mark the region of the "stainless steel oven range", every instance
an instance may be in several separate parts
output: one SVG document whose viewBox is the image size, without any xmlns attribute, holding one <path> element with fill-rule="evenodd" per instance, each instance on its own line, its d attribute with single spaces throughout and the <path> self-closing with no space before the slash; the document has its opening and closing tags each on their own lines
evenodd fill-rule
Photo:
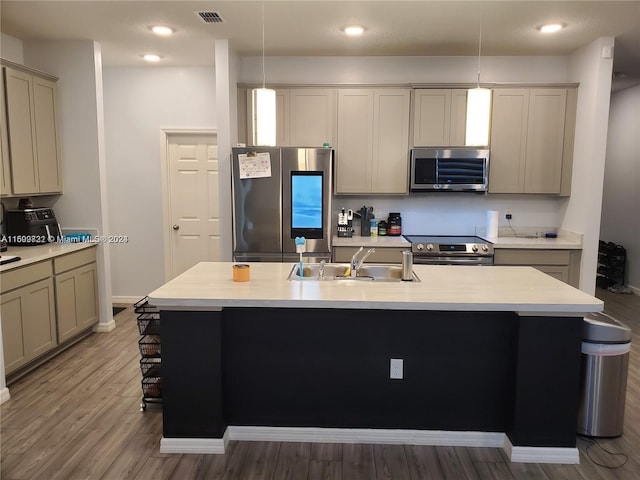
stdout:
<svg viewBox="0 0 640 480">
<path fill-rule="evenodd" d="M 417 235 L 403 235 L 410 242 L 414 264 L 457 265 L 493 265 L 494 255 L 494 249 L 492 243 L 476 236 L 439 236 Z"/>
</svg>

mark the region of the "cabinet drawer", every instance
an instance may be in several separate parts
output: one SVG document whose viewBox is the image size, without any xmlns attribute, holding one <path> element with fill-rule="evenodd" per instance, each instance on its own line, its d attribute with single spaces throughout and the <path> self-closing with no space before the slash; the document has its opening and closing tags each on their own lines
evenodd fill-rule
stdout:
<svg viewBox="0 0 640 480">
<path fill-rule="evenodd" d="M 57 274 L 96 261 L 96 247 L 91 247 L 77 252 L 61 256 L 54 258 L 54 272 Z"/>
<path fill-rule="evenodd" d="M 570 250 L 542 250 L 520 249 L 496 249 L 494 256 L 494 265 L 569 265 L 570 261 Z"/>
<path fill-rule="evenodd" d="M 1 278 L 1 287 L 0 291 L 3 293 L 25 285 L 27 285 L 46 278 L 52 276 L 52 268 L 51 261 L 44 261 L 38 263 L 22 267 L 2 273 Z"/>
</svg>

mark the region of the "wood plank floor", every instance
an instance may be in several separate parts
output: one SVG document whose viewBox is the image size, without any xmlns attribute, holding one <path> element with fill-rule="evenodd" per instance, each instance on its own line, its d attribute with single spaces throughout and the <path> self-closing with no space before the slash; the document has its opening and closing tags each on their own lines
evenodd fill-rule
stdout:
<svg viewBox="0 0 640 480">
<path fill-rule="evenodd" d="M 0 408 L 1 476 L 3 480 L 36 479 L 223 479 L 227 480 L 334 479 L 352 480 L 395 479 L 435 479 L 592 480 L 637 480 L 640 476 L 640 297 L 598 290 L 597 295 L 605 301 L 605 310 L 633 328 L 633 343 L 629 372 L 624 435 L 616 439 L 599 439 L 597 444 L 613 452 L 622 452 L 628 456 L 626 464 L 618 469 L 603 468 L 595 462 L 611 466 L 622 464 L 623 457 L 608 454 L 583 438 L 578 441 L 581 457 L 580 465 L 511 464 L 501 449 L 479 448 L 344 444 L 318 444 L 263 442 L 231 442 L 229 451 L 225 456 L 160 454 L 159 447 L 162 429 L 161 408 L 151 404 L 145 413 L 140 413 L 140 377 L 135 316 L 130 306 L 115 317 L 117 328 L 109 334 L 94 334 L 9 387 L 11 399 Z"/>
</svg>

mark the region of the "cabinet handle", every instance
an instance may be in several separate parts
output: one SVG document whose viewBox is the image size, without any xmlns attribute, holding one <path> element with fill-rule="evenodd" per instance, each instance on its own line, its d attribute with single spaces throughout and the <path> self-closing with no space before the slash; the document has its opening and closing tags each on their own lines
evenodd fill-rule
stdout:
<svg viewBox="0 0 640 480">
<path fill-rule="evenodd" d="M 180 225 L 174 224 L 172 228 L 174 229 L 172 230 L 179 230 L 180 227 L 178 226 Z"/>
</svg>

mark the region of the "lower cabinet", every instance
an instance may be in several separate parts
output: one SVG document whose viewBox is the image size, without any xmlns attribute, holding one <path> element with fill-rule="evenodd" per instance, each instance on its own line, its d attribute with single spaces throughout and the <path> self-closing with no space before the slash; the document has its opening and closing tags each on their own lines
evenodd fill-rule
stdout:
<svg viewBox="0 0 640 480">
<path fill-rule="evenodd" d="M 578 288 L 579 284 L 579 278 L 581 254 L 581 250 L 550 250 L 528 249 L 496 249 L 494 256 L 494 265 L 531 266 L 549 275 L 573 286 Z"/>
<path fill-rule="evenodd" d="M 402 264 L 402 251 L 411 249 L 409 247 L 405 248 L 397 247 L 376 247 L 375 252 L 370 255 L 365 261 L 365 263 L 383 263 Z M 333 248 L 333 261 L 337 263 L 347 263 L 351 261 L 353 255 L 358 251 L 359 247 L 353 247 L 341 246 Z"/>
<path fill-rule="evenodd" d="M 55 276 L 56 298 L 59 342 L 62 342 L 74 336 L 98 321 L 98 314 L 96 297 L 97 293 L 97 281 L 96 262 Z"/>
<path fill-rule="evenodd" d="M 98 298 L 96 259 L 96 248 L 88 248 L 79 251 L 3 272 L 0 277 L 1 292 L 0 311 L 6 376 L 30 363 L 67 340 L 86 330 L 98 321 Z"/>
<path fill-rule="evenodd" d="M 36 282 L 2 293 L 0 312 L 2 320 L 2 330 L 5 367 L 5 375 L 10 373 L 57 346 L 54 292 L 53 279 L 50 277 L 34 281 Z"/>
</svg>

